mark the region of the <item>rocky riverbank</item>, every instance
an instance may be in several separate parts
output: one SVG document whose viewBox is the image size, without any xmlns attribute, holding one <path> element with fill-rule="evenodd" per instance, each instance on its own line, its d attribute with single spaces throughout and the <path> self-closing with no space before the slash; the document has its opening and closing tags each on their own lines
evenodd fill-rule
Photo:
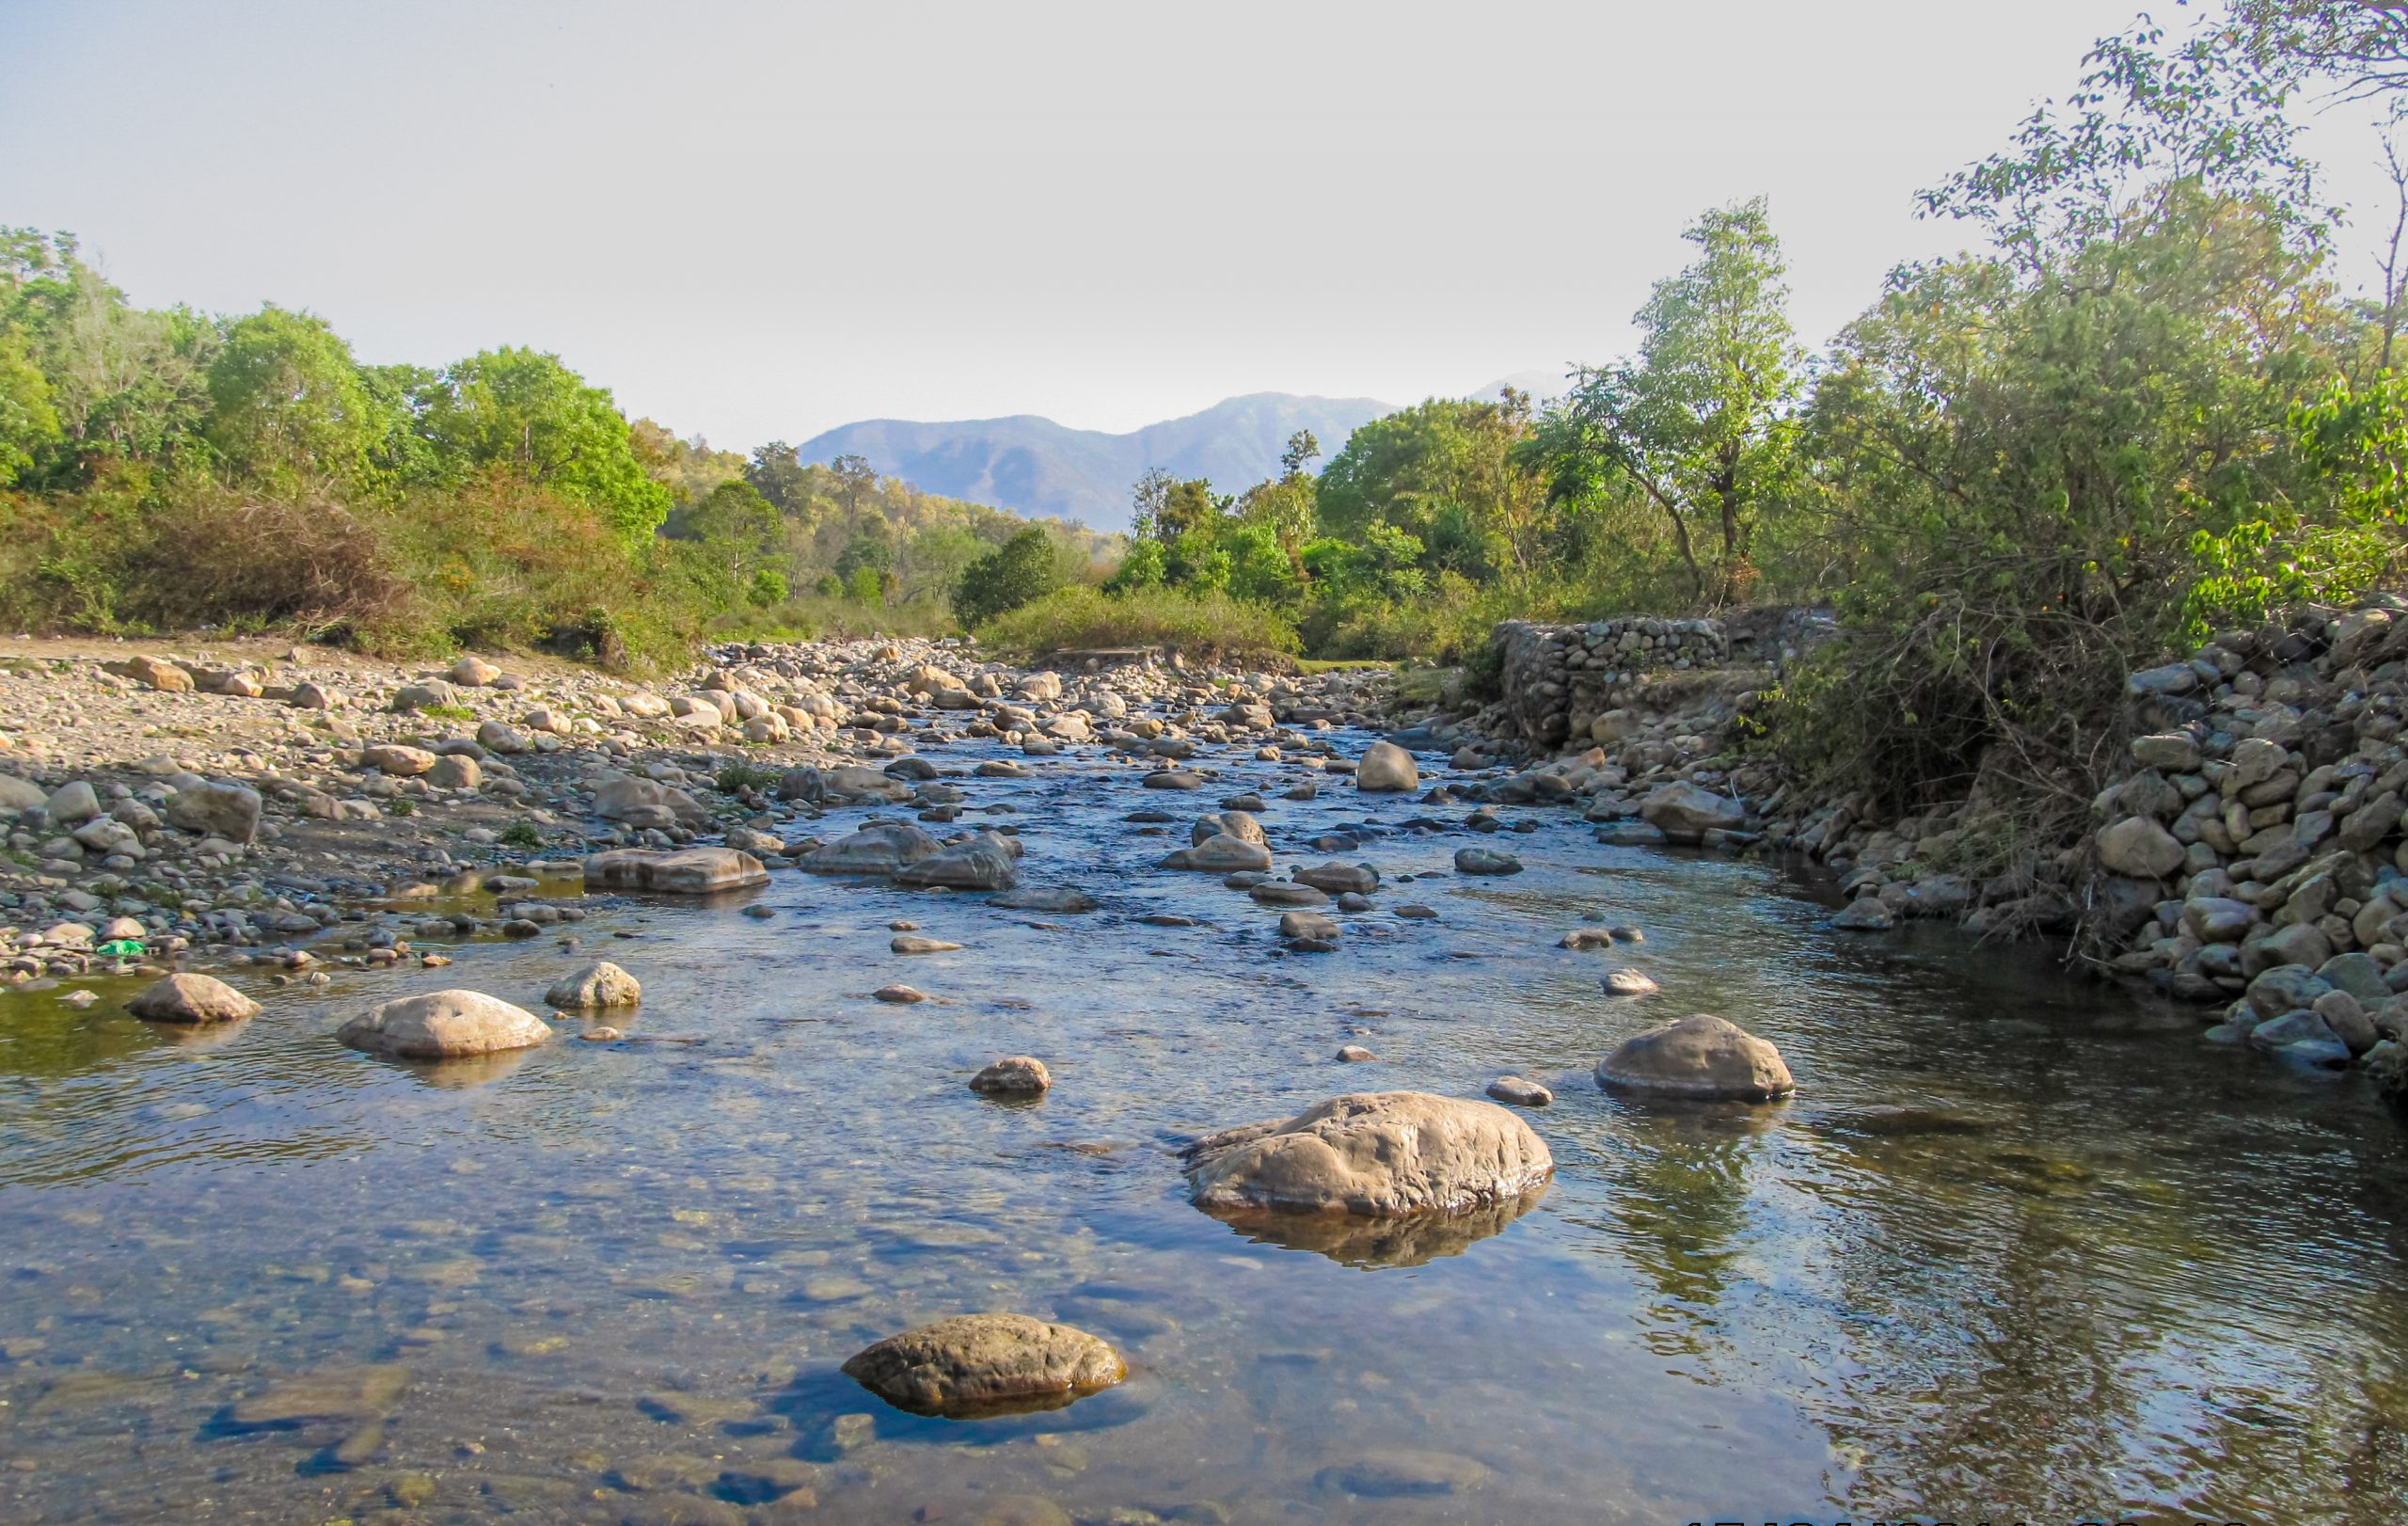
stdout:
<svg viewBox="0 0 2408 1526">
<path fill-rule="evenodd" d="M 1445 787 L 1455 798 L 1481 803 L 1558 803 L 1584 809 L 1607 842 L 1683 844 L 1795 857 L 1833 869 L 1846 900 L 1832 926 L 1875 935 L 1919 917 L 1961 920 L 1978 932 L 2055 934 L 2089 951 L 2100 971 L 2209 1008 L 2207 1040 L 2248 1044 L 2310 1067 L 2366 1066 L 2385 1087 L 2400 1088 L 2408 1009 L 2408 862 L 2401 819 L 2408 796 L 2408 605 L 2384 596 L 2352 611 L 2309 611 L 2289 625 L 2221 633 L 2182 660 L 2131 675 L 2124 694 L 2130 735 L 2125 765 L 2093 803 L 2089 832 L 2026 847 L 2007 865 L 1978 875 L 1962 868 L 2000 823 L 1979 802 L 1960 802 L 1894 819 L 1878 819 L 1862 798 L 1816 799 L 1744 744 L 1750 707 L 1828 625 L 1789 611 L 1755 615 L 1743 634 L 1711 621 L 1602 622 L 1590 627 L 1500 627 L 1503 694 L 1483 707 L 1413 716 L 1397 739 L 1452 751 L 1458 767 L 1511 761 L 1510 771 Z"/>
<path fill-rule="evenodd" d="M 325 957 L 373 968 L 412 955 L 411 934 L 527 936 L 580 910 L 537 891 L 587 876 L 594 887 L 707 892 L 746 875 L 740 860 L 797 866 L 826 847 L 808 829 L 827 803 L 875 799 L 917 813 L 927 882 L 992 883 L 1010 870 L 959 825 L 966 797 L 927 757 L 958 738 L 997 738 L 1033 759 L 1076 748 L 1164 772 L 1203 748 L 1268 746 L 1321 768 L 1336 750 L 1313 735 L 1376 709 L 1372 675 L 1301 677 L 1186 667 L 1149 657 L 1079 672 L 1022 671 L 952 642 L 882 641 L 721 647 L 677 681 L 638 685 L 543 660 L 498 664 L 471 656 L 439 669 L 389 668 L 319 649 L 233 644 L 184 652 L 22 642 L 0 653 L 0 815 L 8 824 L 0 978 L 20 986 L 100 972 L 165 969 L 216 948 L 289 964 L 300 978 Z"/>
</svg>

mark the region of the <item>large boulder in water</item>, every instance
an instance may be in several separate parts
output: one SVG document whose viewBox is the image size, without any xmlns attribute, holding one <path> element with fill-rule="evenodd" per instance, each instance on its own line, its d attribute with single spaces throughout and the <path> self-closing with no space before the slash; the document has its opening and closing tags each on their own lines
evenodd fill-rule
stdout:
<svg viewBox="0 0 2408 1526">
<path fill-rule="evenodd" d="M 1494 1104 L 1408 1091 L 1349 1094 L 1332 1098 L 1290 1120 L 1262 1122 L 1209 1136 L 1182 1152 L 1193 1202 L 1213 1211 L 1272 1210 L 1381 1216 L 1458 1211 L 1520 1198 L 1547 1180 L 1554 1167 L 1547 1146 L 1522 1118 Z"/>
<path fill-rule="evenodd" d="M 1796 1083 L 1776 1046 L 1719 1017 L 1701 1012 L 1641 1033 L 1624 1041 L 1596 1066 L 1594 1074 L 1601 1087 L 1676 1098 L 1768 1100 L 1794 1092 Z"/>
<path fill-rule="evenodd" d="M 157 1022 L 201 1024 L 239 1021 L 258 1014 L 258 1004 L 215 978 L 196 974 L 175 974 L 154 982 L 128 1001 L 126 1009 L 138 1018 Z"/>
<path fill-rule="evenodd" d="M 906 866 L 895 877 L 898 883 L 911 887 L 970 890 L 1007 890 L 1014 886 L 1017 877 L 1010 845 L 991 835 L 983 834 L 967 841 L 952 844 Z"/>
<path fill-rule="evenodd" d="M 639 850 L 615 850 L 589 856 L 582 866 L 589 889 L 640 890 L 666 894 L 703 895 L 751 888 L 768 883 L 768 872 L 759 860 L 736 849 L 705 847 L 662 853 Z"/>
<path fill-rule="evenodd" d="M 1127 1375 L 1126 1363 L 1108 1343 L 1084 1331 L 1023 1315 L 989 1313 L 943 1319 L 879 1341 L 845 1361 L 842 1371 L 887 1402 L 913 1413 L 957 1416 L 1053 1407 L 1117 1383 Z"/>
<path fill-rule="evenodd" d="M 1746 814 L 1742 802 L 1685 782 L 1663 786 L 1650 793 L 1640 804 L 1641 819 L 1662 831 L 1669 842 L 1692 844 L 1700 842 L 1708 830 L 1736 831 L 1744 826 Z"/>
<path fill-rule="evenodd" d="M 547 1041 L 550 1031 L 539 1018 L 520 1008 L 479 992 L 454 989 L 386 1002 L 345 1023 L 336 1033 L 341 1041 L 356 1049 L 407 1058 L 439 1058 L 483 1055 L 532 1046 Z"/>
<path fill-rule="evenodd" d="M 1192 847 L 1173 851 L 1162 860 L 1159 866 L 1169 869 L 1224 873 L 1269 870 L 1273 858 L 1268 847 L 1224 833 L 1211 837 Z"/>
<path fill-rule="evenodd" d="M 840 839 L 806 854 L 799 863 L 805 871 L 825 874 L 893 875 L 905 866 L 938 853 L 943 846 L 931 835 L 909 822 L 873 822 Z"/>
<path fill-rule="evenodd" d="M 1357 765 L 1354 776 L 1357 790 L 1368 792 L 1410 792 L 1419 787 L 1418 770 L 1411 753 L 1394 743 L 1383 740 L 1370 745 Z"/>
<path fill-rule="evenodd" d="M 625 969 L 610 962 L 596 960 L 557 980 L 546 993 L 545 1000 L 549 1006 L 570 1011 L 640 1004 L 642 997 L 640 982 Z"/>
</svg>

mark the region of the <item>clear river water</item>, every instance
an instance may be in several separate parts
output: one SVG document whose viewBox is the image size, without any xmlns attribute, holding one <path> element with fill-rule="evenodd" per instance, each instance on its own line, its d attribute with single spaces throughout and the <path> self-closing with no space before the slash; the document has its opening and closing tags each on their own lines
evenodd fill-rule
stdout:
<svg viewBox="0 0 2408 1526">
<path fill-rule="evenodd" d="M 1290 765 L 1227 761 L 1199 795 L 1144 790 L 1129 765 L 1061 757 L 1026 781 L 968 780 L 970 815 L 1022 830 L 1023 882 L 1081 884 L 1104 903 L 1084 916 L 998 911 L 978 898 L 777 873 L 756 920 L 730 905 L 593 897 L 588 920 L 528 942 L 463 944 L 449 969 L 341 970 L 321 989 L 230 973 L 266 1009 L 230 1030 L 182 1033 L 125 1016 L 126 982 L 82 1012 L 43 993 L 0 993 L 0 1522 L 1434 1521 L 2245 1521 L 2257 1526 L 2408 1520 L 2408 1180 L 2400 1123 L 2357 1085 L 2198 1043 L 2196 1014 L 2062 976 L 2043 950 L 1987 947 L 1941 928 L 1867 939 L 1825 929 L 1829 906 L 1763 865 L 1598 844 L 1572 811 L 1507 809 L 1497 837 L 1402 825 L 1465 813 L 1326 785 L 1313 803 L 1281 802 Z M 1190 1207 L 1173 1152 L 1184 1139 L 1355 1089 L 1413 1089 L 1470 1097 L 1505 1072 L 1553 1084 L 1558 1101 L 1529 1115 L 1559 1162 L 1545 1195 L 1520 1217 L 1422 1234 L 1259 1239 Z M 1115 1342 L 1133 1378 L 1058 1411 L 966 1423 L 904 1415 L 837 1372 L 863 1343 L 928 1319 L 991 1309 L 1058 1318 Z M 646 997 L 623 1043 L 558 1042 L 500 1059 L 418 1067 L 352 1053 L 330 1036 L 342 1018 L 391 994 L 465 985 L 533 1007 L 557 974 L 597 954 L 636 973 Z M 1269 912 L 1209 876 L 1155 870 L 1196 814 L 1259 787 L 1280 864 L 1369 861 L 1388 882 L 1331 955 L 1287 954 Z M 1697 1009 L 1724 1014 L 1782 1046 L 1800 1090 L 1782 1105 L 1651 1105 L 1601 1094 L 1588 1071 L 1622 1036 Z M 1005 1054 L 1042 1057 L 1056 1085 L 1033 1105 L 985 1101 L 965 1081 Z M 1450 856 L 1473 842 L 1513 850 L 1528 869 L 1507 880 L 1456 877 Z M 1573 953 L 1557 938 L 1593 920 L 1644 929 L 1637 947 Z M 888 953 L 895 918 L 967 946 L 933 956 Z M 1598 978 L 1630 962 L 1662 982 L 1660 995 L 1608 999 Z M 1360 851 L 1325 855 L 1304 838 L 1366 822 Z M 867 998 L 894 979 L 935 998 L 904 1008 Z"/>
</svg>

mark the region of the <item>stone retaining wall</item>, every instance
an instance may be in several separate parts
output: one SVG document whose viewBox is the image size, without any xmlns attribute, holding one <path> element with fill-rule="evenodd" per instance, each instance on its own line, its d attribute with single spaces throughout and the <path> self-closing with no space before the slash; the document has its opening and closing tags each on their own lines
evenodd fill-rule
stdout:
<svg viewBox="0 0 2408 1526">
<path fill-rule="evenodd" d="M 1829 631 L 1830 618 L 1817 611 L 1774 609 L 1743 611 L 1727 619 L 1622 616 L 1576 625 L 1545 625 L 1522 621 L 1505 622 L 1496 631 L 1502 649 L 1500 688 L 1505 716 L 1523 740 L 1536 747 L 1556 747 L 1592 738 L 1597 719 L 1617 710 L 1645 684 L 1668 673 L 1772 663 L 1793 655 Z"/>
</svg>

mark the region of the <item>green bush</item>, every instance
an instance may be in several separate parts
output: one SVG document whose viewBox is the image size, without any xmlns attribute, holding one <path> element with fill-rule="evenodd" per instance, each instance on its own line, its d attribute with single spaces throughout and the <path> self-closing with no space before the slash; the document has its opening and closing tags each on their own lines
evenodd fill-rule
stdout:
<svg viewBox="0 0 2408 1526">
<path fill-rule="evenodd" d="M 952 600 L 955 612 L 965 626 L 974 626 L 1029 604 L 1054 591 L 1060 583 L 1053 544 L 1043 529 L 1033 525 L 1016 533 L 999 548 L 976 559 L 965 568 Z"/>
<path fill-rule="evenodd" d="M 1006 651 L 1036 657 L 1066 650 L 1161 647 L 1198 660 L 1230 659 L 1256 661 L 1294 656 L 1302 646 L 1295 628 L 1276 612 L 1215 592 L 1202 594 L 1155 587 L 1114 595 L 1089 585 L 1072 585 L 988 622 L 978 629 L 981 642 Z"/>
</svg>

